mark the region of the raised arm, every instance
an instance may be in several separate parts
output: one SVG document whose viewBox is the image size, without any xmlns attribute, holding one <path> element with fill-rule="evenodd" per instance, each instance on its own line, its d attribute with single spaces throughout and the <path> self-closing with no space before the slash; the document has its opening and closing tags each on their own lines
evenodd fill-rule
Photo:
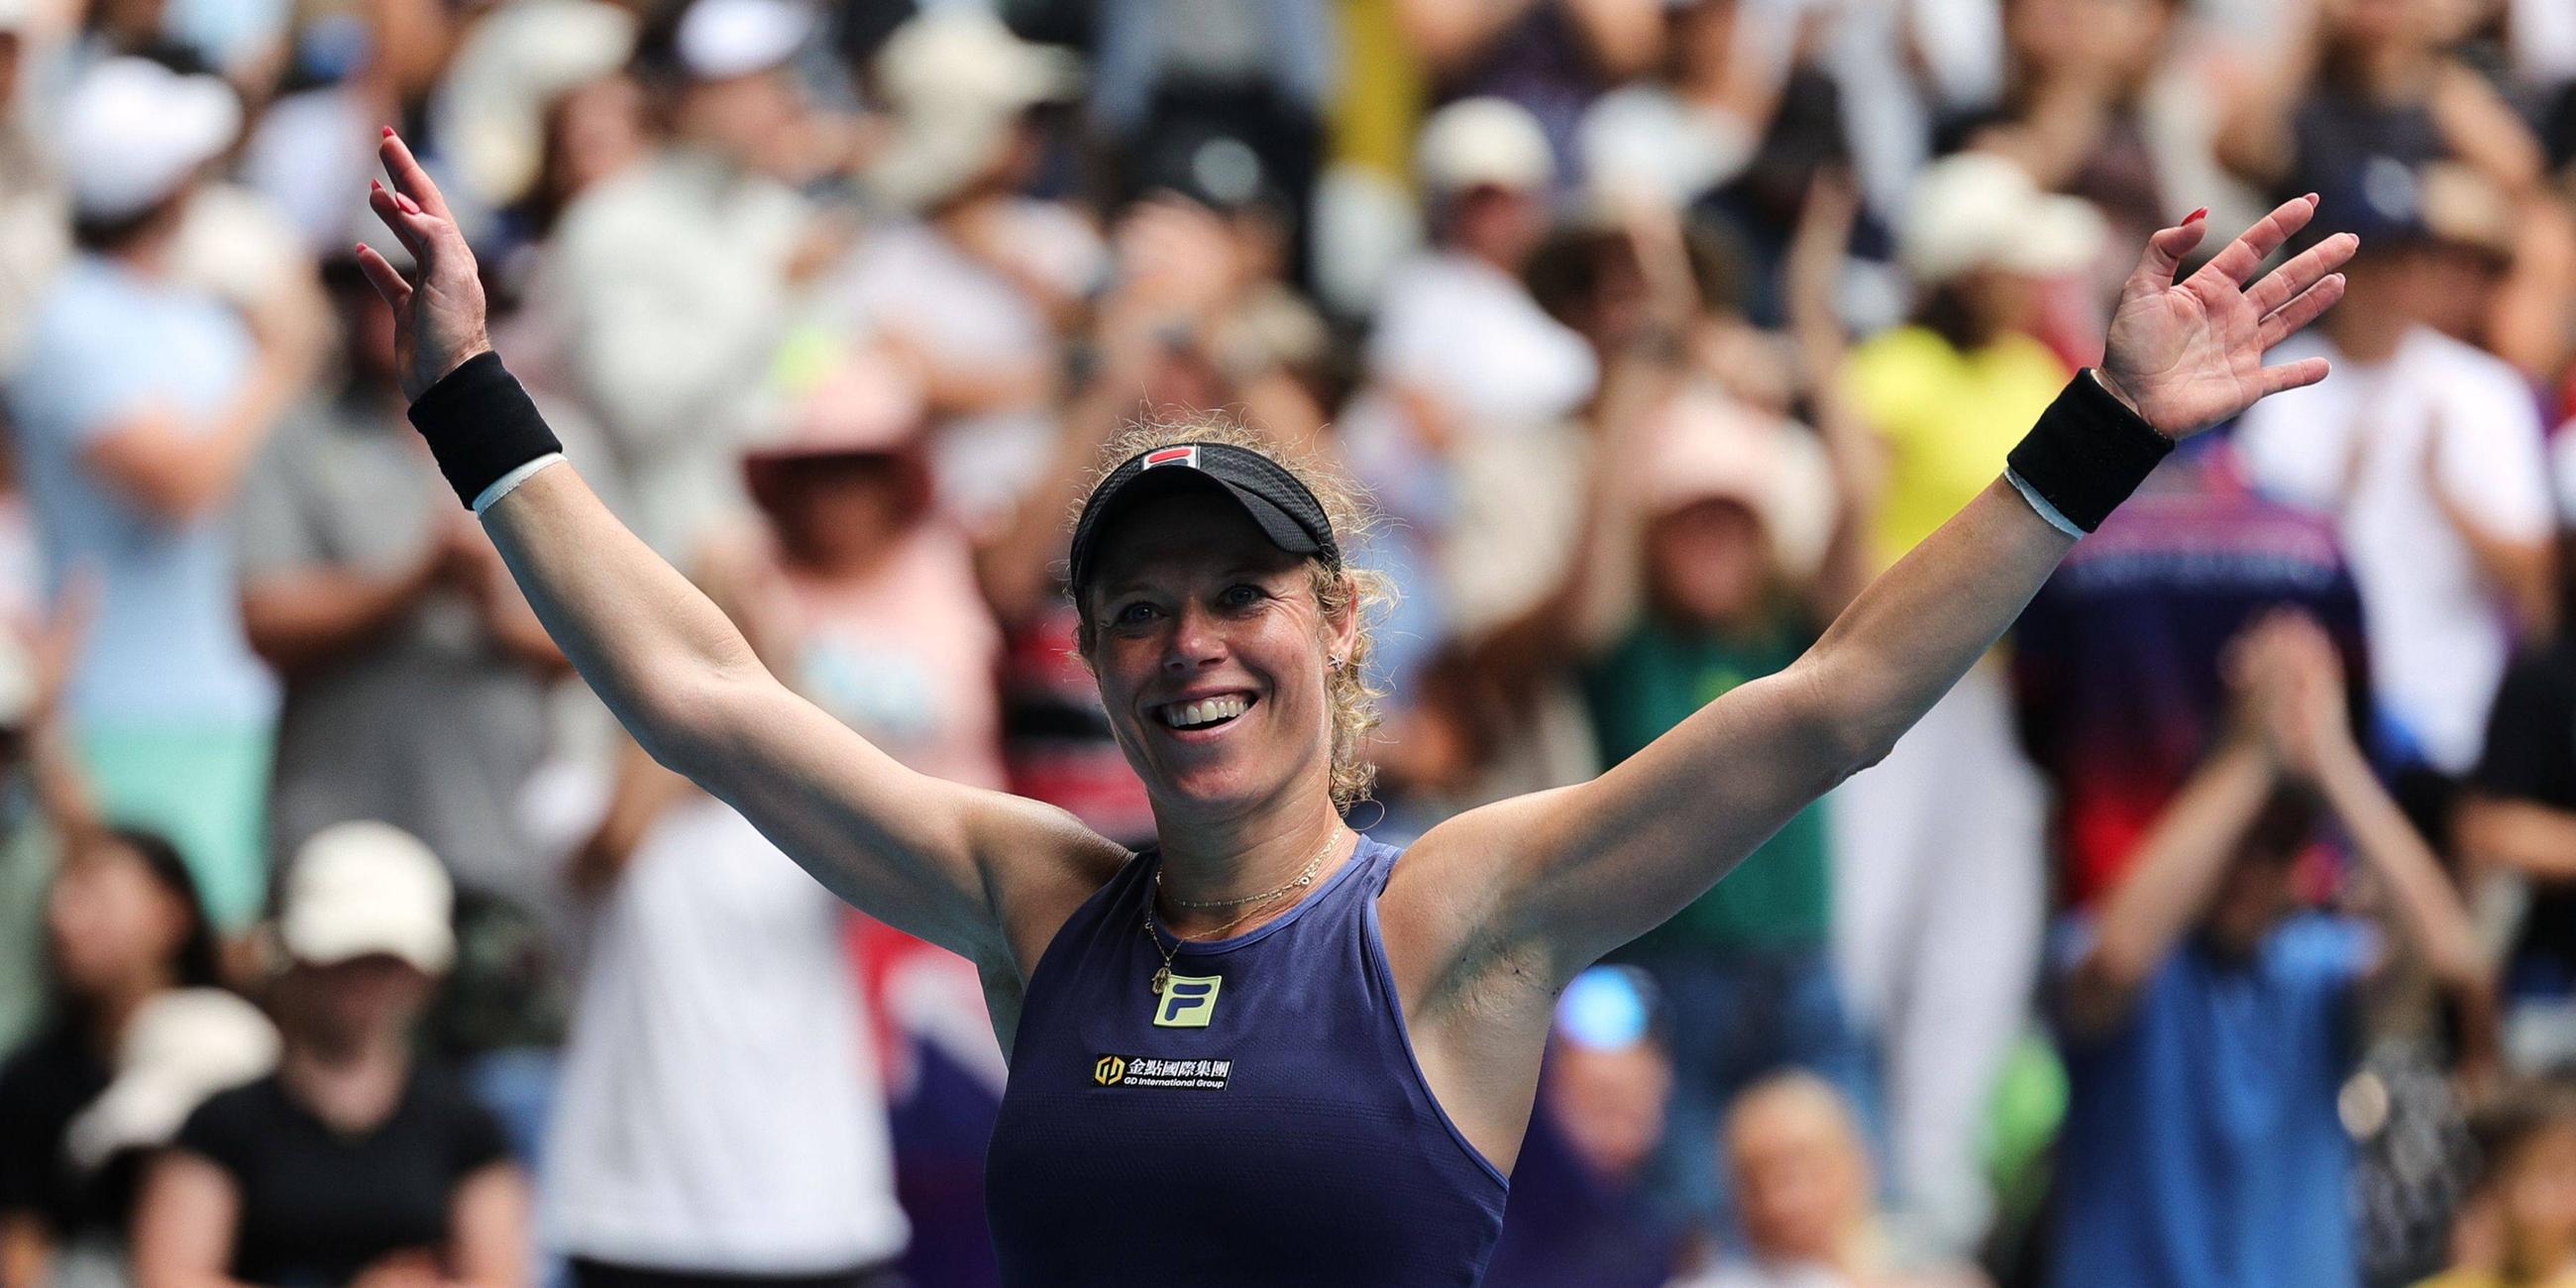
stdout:
<svg viewBox="0 0 2576 1288">
<path fill-rule="evenodd" d="M 2156 971 L 2185 933 L 2204 916 L 2259 815 L 2286 779 L 2285 732 L 2300 729 L 2292 636 L 2304 623 L 2279 617 L 2260 624 L 2233 644 L 2227 661 L 2237 708 L 2219 743 L 2167 805 L 2132 856 L 2124 875 L 2103 899 L 2090 944 L 2066 976 L 2060 1008 L 2063 1022 L 2077 1033 L 2101 1033 L 2120 1022 L 2136 992 Z"/>
<path fill-rule="evenodd" d="M 1432 867 L 1462 869 L 1447 887 L 1481 892 L 1453 915 L 1446 940 L 1542 960 L 1555 983 L 1678 911 L 1825 790 L 1877 760 L 2000 637 L 2074 540 L 2002 477 L 1865 591 L 1787 671 L 1735 688 L 1599 779 L 1462 814 L 1422 839 Z M 2322 380 L 2327 365 L 2318 358 L 2266 369 L 2261 355 L 2340 298 L 2343 278 L 2331 271 L 2350 255 L 2355 239 L 2338 234 L 2248 287 L 2262 262 L 2313 215 L 2312 198 L 2284 204 L 2181 283 L 2175 269 L 2205 231 L 2198 217 L 2156 233 L 2122 295 L 2100 381 L 2117 401 L 2155 433 L 2179 438 L 2235 414 L 2266 394 Z M 2111 453 L 2116 444 L 2071 433 L 2143 432 L 2091 417 L 2044 424 L 2040 436 L 2076 453 Z"/>
<path fill-rule="evenodd" d="M 2350 841 L 2364 868 L 2379 880 L 2396 934 L 2446 993 L 2470 1003 L 2471 1014 L 2481 1014 L 2494 978 L 2470 915 L 2433 850 L 2382 785 L 2355 740 L 2347 714 L 2343 674 L 2331 644 L 2314 625 L 2302 620 L 2290 623 L 2285 633 L 2287 701 L 2280 708 L 2287 724 L 2274 738 L 2287 769 L 2312 784 Z"/>
<path fill-rule="evenodd" d="M 483 523 L 540 620 L 573 664 L 648 753 L 733 805 L 834 893 L 882 920 L 994 968 L 1030 966 L 1055 927 L 1123 853 L 1057 810 L 917 774 L 792 692 L 765 668 L 732 622 L 687 580 L 615 519 L 571 466 L 557 464 L 535 472 L 482 510 Z M 474 259 L 435 188 L 401 140 L 387 130 L 380 150 L 394 187 L 376 186 L 370 204 L 422 265 L 415 285 L 369 248 L 359 247 L 361 267 L 395 311 L 404 391 L 415 399 L 489 346 Z"/>
</svg>

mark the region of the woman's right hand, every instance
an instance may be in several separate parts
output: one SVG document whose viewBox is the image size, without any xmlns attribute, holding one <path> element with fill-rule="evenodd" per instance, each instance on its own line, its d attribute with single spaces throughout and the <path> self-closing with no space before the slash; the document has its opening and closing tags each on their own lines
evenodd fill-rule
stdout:
<svg viewBox="0 0 2576 1288">
<path fill-rule="evenodd" d="M 397 367 L 403 393 L 414 401 L 451 370 L 492 347 L 486 329 L 486 305 L 475 258 L 434 183 L 398 135 L 388 127 L 380 140 L 379 156 L 394 186 L 371 182 L 370 207 L 408 250 L 418 264 L 417 281 L 409 281 L 378 252 L 362 244 L 355 249 L 362 271 L 395 313 Z"/>
</svg>

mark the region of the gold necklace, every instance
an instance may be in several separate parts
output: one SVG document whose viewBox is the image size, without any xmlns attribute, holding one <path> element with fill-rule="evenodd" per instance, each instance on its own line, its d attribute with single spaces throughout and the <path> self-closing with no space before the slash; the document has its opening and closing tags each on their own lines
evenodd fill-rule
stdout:
<svg viewBox="0 0 2576 1288">
<path fill-rule="evenodd" d="M 1187 907 L 1224 907 L 1252 901 L 1252 906 L 1206 936 L 1209 941 L 1222 939 L 1232 929 L 1268 906 L 1268 902 L 1311 883 L 1322 861 L 1332 852 L 1339 839 L 1337 827 L 1323 847 L 1309 862 L 1296 878 L 1269 892 L 1244 899 L 1196 903 L 1174 899 L 1175 905 Z M 1165 947 L 1162 934 L 1157 933 L 1153 918 L 1154 902 L 1162 893 L 1162 870 L 1158 861 L 1153 892 L 1145 905 L 1142 927 L 1163 961 L 1149 981 L 1150 992 L 1159 997 L 1168 985 L 1179 944 L 1186 941 L 1176 932 L 1171 932 L 1172 947 Z"/>
</svg>

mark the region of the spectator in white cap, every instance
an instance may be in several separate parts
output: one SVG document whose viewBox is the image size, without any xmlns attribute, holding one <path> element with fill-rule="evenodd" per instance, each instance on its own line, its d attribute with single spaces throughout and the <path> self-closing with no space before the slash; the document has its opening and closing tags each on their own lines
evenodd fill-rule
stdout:
<svg viewBox="0 0 2576 1288">
<path fill-rule="evenodd" d="M 42 902 L 48 990 L 46 1012 L 33 1038 L 0 1065 L 0 1275 L 13 1284 L 102 1282 L 120 1280 L 136 1182 L 135 1159 L 108 1160 L 104 1137 L 128 1134 L 93 1126 L 90 1149 L 75 1150 L 74 1125 L 98 1109 L 119 1075 L 121 1053 L 138 1039 L 140 1020 L 160 999 L 217 984 L 216 945 L 186 866 L 168 840 L 138 830 L 68 828 L 74 839 Z M 162 1140 L 177 1126 L 175 1119 L 157 1125 Z"/>
<path fill-rule="evenodd" d="M 890 136 L 863 175 L 871 191 L 909 214 L 874 229 L 857 253 L 836 303 L 902 346 L 922 374 L 931 414 L 930 450 L 942 501 L 980 530 L 990 530 L 1038 477 L 1058 428 L 1053 406 L 1069 328 L 1108 269 L 1100 239 L 1086 219 L 1064 205 L 1023 194 L 1043 155 L 1035 112 L 1078 93 L 1076 70 L 1067 55 L 1020 40 L 991 15 L 956 5 L 927 12 L 900 27 L 877 53 L 868 79 L 889 120 Z"/>
<path fill-rule="evenodd" d="M 808 134 L 808 108 L 791 65 L 812 35 L 812 14 L 795 0 L 695 0 L 667 28 L 647 33 L 638 54 L 660 135 L 646 158 L 591 188 L 564 211 L 531 293 L 548 331 L 561 337 L 573 392 L 600 422 L 627 490 L 636 532 L 667 554 L 687 555 L 709 520 L 737 505 L 731 432 L 778 342 L 796 284 L 819 233 L 812 207 L 790 184 L 806 179 L 794 143 Z"/>
<path fill-rule="evenodd" d="M 1435 451 L 1461 436 L 1523 429 L 1567 415 L 1590 395 L 1598 372 L 1580 337 L 1544 313 L 1521 282 L 1520 275 L 1552 225 L 1549 185 L 1556 169 L 1544 137 L 1528 112 L 1502 99 L 1454 102 L 1429 118 L 1417 141 L 1416 168 L 1434 232 L 1434 248 L 1390 279 L 1367 349 L 1368 375 L 1394 397 L 1414 438 Z"/>
<path fill-rule="evenodd" d="M 230 88 L 209 77 L 181 75 L 141 58 L 110 58 L 85 71 L 64 102 L 58 135 L 74 211 L 75 256 L 36 308 L 23 361 L 7 386 L 24 484 L 38 522 L 50 594 L 79 566 L 95 570 L 99 608 L 69 684 L 69 723 L 108 813 L 166 831 L 190 858 L 217 923 L 238 928 L 255 912 L 267 883 L 260 821 L 275 693 L 243 637 L 223 514 L 259 445 L 312 379 L 322 322 L 306 291 L 280 288 L 245 313 L 178 282 L 175 240 L 202 170 L 232 143 L 242 112 Z"/>
<path fill-rule="evenodd" d="M 1431 116 L 1418 138 L 1415 162 L 1435 242 L 1390 274 L 1363 356 L 1366 383 L 1339 420 L 1339 442 L 1352 468 L 1397 522 L 1384 540 L 1407 592 L 1403 612 L 1424 639 L 1484 627 L 1526 605 L 1533 575 L 1491 576 L 1499 564 L 1464 534 L 1528 497 L 1527 486 L 1568 477 L 1561 450 L 1575 443 L 1569 419 L 1593 396 L 1598 378 L 1598 361 L 1582 336 L 1543 309 L 1521 278 L 1552 224 L 1549 187 L 1555 166 L 1546 139 L 1528 111 L 1498 98 L 1454 102 Z M 1563 534 L 1578 497 L 1561 486 L 1542 499 L 1558 503 L 1504 519 L 1510 549 L 1562 547 L 1539 534 Z M 1520 484 L 1508 502 L 1487 507 L 1479 478 Z"/>
<path fill-rule="evenodd" d="M 2042 855 L 2043 787 L 2014 740 L 2006 679 L 1992 655 L 1943 698 L 1882 762 L 1839 788 L 1832 813 L 1839 963 L 1856 1012 L 1882 1039 L 1894 1191 L 1924 1239 L 1960 1253 L 1982 1228 L 1991 1204 L 1975 1155 L 1977 1133 L 2002 1056 L 2022 1028 L 2039 959 L 2045 880 Z M 2103 218 L 2084 200 L 2044 193 L 2016 161 L 1970 151 L 1939 160 L 1917 181 L 1898 238 L 1899 257 L 1920 293 L 1912 323 L 1874 336 L 1852 350 L 1845 384 L 1853 409 L 1880 441 L 1884 467 L 1876 503 L 1865 519 L 1872 571 L 1894 564 L 1985 484 L 2015 442 L 1995 418 L 2034 418 L 2065 384 L 2073 368 L 2040 337 L 2046 289 L 2093 264 L 2106 236 Z"/>
<path fill-rule="evenodd" d="M 135 1222 L 135 1281 L 153 1288 L 218 1284 L 525 1284 L 530 1243 L 527 1187 L 495 1119 L 455 1081 L 415 1059 L 410 1037 L 433 988 L 452 962 L 451 888 L 436 856 L 417 840 L 386 823 L 354 822 L 324 830 L 298 850 L 283 885 L 273 941 L 283 964 L 270 997 L 283 1042 L 276 1072 L 209 1099 L 195 1110 L 147 1175 Z"/>
</svg>

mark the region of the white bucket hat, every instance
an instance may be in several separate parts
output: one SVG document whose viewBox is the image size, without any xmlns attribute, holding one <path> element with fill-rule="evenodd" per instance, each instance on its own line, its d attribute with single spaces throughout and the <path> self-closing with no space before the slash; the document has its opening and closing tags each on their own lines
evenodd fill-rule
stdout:
<svg viewBox="0 0 2576 1288">
<path fill-rule="evenodd" d="M 435 855 L 417 837 L 377 820 L 339 823 L 317 833 L 298 850 L 284 892 L 277 933 L 288 954 L 299 963 L 327 965 L 377 954 L 391 954 L 430 974 L 441 974 L 452 962 L 455 944 L 450 923 L 453 897 L 451 882 Z"/>
<path fill-rule="evenodd" d="M 60 126 L 61 154 L 75 210 L 85 217 L 112 219 L 136 215 L 179 190 L 206 163 L 232 144 L 241 125 L 242 108 L 232 89 L 217 77 L 181 74 L 142 58 L 118 57 L 102 60 L 79 78 L 66 99 Z"/>
<path fill-rule="evenodd" d="M 2105 243 L 2108 228 L 2101 214 L 2086 200 L 2043 192 L 2020 164 L 1999 155 L 1971 151 L 1956 154 L 1930 165 L 1914 184 L 1898 238 L 1900 260 L 1919 285 L 1939 285 L 1974 269 L 1989 268 L 2035 277 L 2053 277 L 2075 272 L 2091 262 Z"/>
</svg>

